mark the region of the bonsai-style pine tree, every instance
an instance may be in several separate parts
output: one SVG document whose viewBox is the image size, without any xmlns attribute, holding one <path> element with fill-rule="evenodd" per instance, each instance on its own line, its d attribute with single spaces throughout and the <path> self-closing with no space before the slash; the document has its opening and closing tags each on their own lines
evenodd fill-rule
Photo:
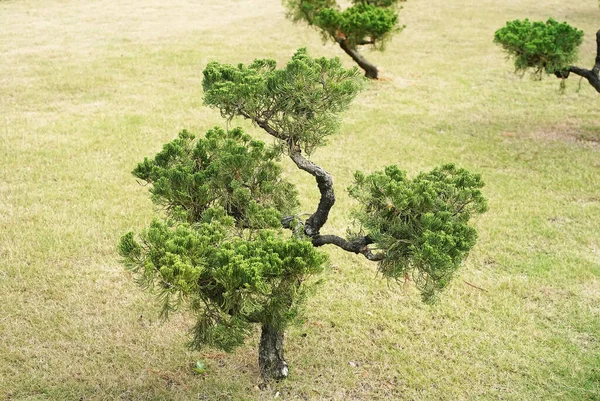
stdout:
<svg viewBox="0 0 600 401">
<path fill-rule="evenodd" d="M 365 76 L 372 79 L 378 79 L 378 71 L 377 67 L 364 58 L 358 51 L 359 46 L 368 45 L 377 50 L 383 50 L 386 44 L 395 33 L 399 33 L 403 28 L 398 26 L 398 3 L 406 0 L 351 0 L 352 6 L 342 10 L 335 0 L 283 0 L 288 10 L 288 17 L 295 21 L 303 21 L 316 28 L 321 32 L 324 41 L 331 40 L 337 43 L 365 72 Z"/>
<path fill-rule="evenodd" d="M 583 31 L 576 29 L 565 22 L 561 23 L 551 19 L 545 22 L 531 22 L 526 19 L 507 22 L 506 26 L 496 31 L 494 42 L 500 45 L 514 59 L 516 72 L 523 72 L 532 69 L 534 78 L 541 79 L 542 73 L 551 74 L 564 80 L 572 73 L 584 78 L 600 93 L 600 29 L 596 34 L 597 47 L 595 63 L 591 70 L 572 65 L 577 59 L 577 51 L 582 42 L 583 36 Z"/>
<path fill-rule="evenodd" d="M 394 165 L 372 174 L 356 172 L 349 194 L 358 202 L 354 215 L 360 223 L 347 238 L 322 232 L 335 201 L 332 176 L 307 158 L 311 153 L 325 144 L 327 137 L 338 131 L 340 113 L 346 109 L 359 91 L 363 80 L 356 69 L 344 70 L 338 59 L 312 58 L 301 48 L 283 69 L 277 69 L 274 60 L 257 60 L 247 66 L 210 63 L 205 70 L 203 84 L 206 105 L 217 108 L 227 120 L 240 116 L 250 120 L 276 140 L 273 147 L 252 139 L 239 128 L 228 131 L 215 127 L 199 139 L 184 131 L 152 159 L 146 159 L 135 168 L 133 175 L 150 184 L 151 199 L 164 209 L 163 216 L 157 218 L 137 237 L 131 232 L 122 237 L 119 248 L 127 266 L 137 273 L 140 284 L 157 289 L 166 313 L 185 303 L 198 318 L 192 332 L 191 347 L 214 346 L 229 351 L 242 344 L 251 333 L 253 324 L 260 325 L 259 366 L 264 378 L 285 378 L 288 373 L 283 347 L 284 331 L 297 315 L 310 290 L 312 279 L 326 264 L 327 258 L 317 247 L 333 245 L 378 263 L 380 272 L 386 277 L 402 281 L 412 278 L 426 300 L 431 301 L 448 283 L 476 240 L 476 230 L 467 224 L 471 216 L 486 211 L 486 201 L 479 190 L 484 186 L 479 176 L 447 164 L 411 179 Z M 278 159 L 287 155 L 299 169 L 313 176 L 321 196 L 316 209 L 304 220 L 298 212 L 297 190 L 282 177 Z"/>
</svg>

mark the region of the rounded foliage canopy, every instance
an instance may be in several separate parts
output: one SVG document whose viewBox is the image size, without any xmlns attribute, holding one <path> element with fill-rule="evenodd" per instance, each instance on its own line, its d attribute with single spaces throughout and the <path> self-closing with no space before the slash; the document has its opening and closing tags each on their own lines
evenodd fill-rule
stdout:
<svg viewBox="0 0 600 401">
<path fill-rule="evenodd" d="M 335 0 L 286 0 L 285 4 L 288 10 L 288 16 L 295 21 L 303 21 L 320 29 L 323 34 L 324 39 L 339 40 L 345 40 L 348 46 L 354 50 L 359 45 L 370 45 L 377 49 L 381 50 L 394 33 L 399 33 L 403 29 L 398 26 L 398 10 L 395 6 L 402 0 L 353 0 L 351 6 L 342 11 Z"/>
<path fill-rule="evenodd" d="M 241 64 L 235 66 L 215 62 L 209 63 L 204 72 L 203 86 L 205 94 L 204 102 L 208 105 L 218 108 L 224 118 L 230 119 L 236 116 L 242 116 L 251 120 L 285 143 L 286 147 L 290 145 L 298 146 L 309 155 L 316 147 L 324 145 L 327 136 L 337 132 L 339 125 L 339 113 L 345 110 L 361 88 L 363 80 L 356 69 L 344 69 L 338 58 L 311 58 L 304 47 L 297 51 L 285 68 L 276 69 L 276 61 L 265 59 L 256 60 L 248 66 Z"/>
<path fill-rule="evenodd" d="M 506 26 L 495 32 L 494 42 L 500 45 L 514 59 L 516 71 L 523 71 L 532 68 L 534 77 L 540 78 L 543 71 L 549 74 L 566 70 L 577 58 L 577 51 L 583 40 L 583 31 L 576 29 L 565 22 L 559 23 L 553 19 L 543 22 L 531 22 L 527 19 L 507 22 Z"/>
<path fill-rule="evenodd" d="M 192 347 L 197 348 L 208 345 L 230 351 L 241 344 L 250 333 L 251 323 L 267 324 L 281 330 L 295 317 L 306 295 L 307 287 L 301 283 L 310 276 L 320 272 L 326 257 L 316 250 L 309 241 L 293 237 L 287 239 L 275 230 L 262 230 L 255 237 L 241 238 L 233 220 L 222 208 L 209 208 L 202 215 L 202 220 L 193 224 L 154 220 L 148 229 L 141 233 L 139 240 L 131 232 L 122 237 L 119 248 L 127 266 L 137 274 L 139 285 L 158 289 L 163 305 L 163 315 L 175 309 L 185 301 L 197 316 L 197 323 L 193 330 Z"/>
<path fill-rule="evenodd" d="M 249 228 L 278 227 L 281 214 L 291 214 L 298 205 L 297 194 L 294 186 L 281 178 L 281 168 L 277 161 L 280 154 L 273 149 L 265 147 L 264 142 L 253 140 L 239 128 L 228 131 L 216 127 L 207 132 L 204 138 L 195 139 L 194 135 L 185 130 L 174 140 L 164 145 L 162 150 L 152 159 L 147 158 L 134 169 L 133 175 L 151 184 L 150 190 L 154 203 L 165 207 L 170 218 L 178 217 L 190 223 L 196 222 L 208 208 L 221 206 L 229 215 L 235 218 L 237 224 Z"/>
<path fill-rule="evenodd" d="M 407 179 L 406 174 L 395 166 L 388 166 L 384 172 L 377 172 L 366 176 L 361 172 L 355 172 L 355 183 L 349 189 L 350 195 L 361 203 L 355 217 L 385 256 L 379 264 L 379 270 L 386 278 L 399 279 L 413 278 L 425 301 L 434 301 L 437 292 L 446 287 L 453 275 L 476 242 L 476 230 L 467 223 L 474 213 L 482 213 L 487 210 L 487 202 L 480 190 L 484 185 L 480 176 L 451 165 L 445 165 L 426 173 L 422 173 L 412 180 Z"/>
</svg>

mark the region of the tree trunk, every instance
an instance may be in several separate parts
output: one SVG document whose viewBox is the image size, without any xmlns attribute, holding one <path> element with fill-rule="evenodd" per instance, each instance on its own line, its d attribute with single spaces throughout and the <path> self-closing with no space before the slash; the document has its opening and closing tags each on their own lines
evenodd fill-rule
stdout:
<svg viewBox="0 0 600 401">
<path fill-rule="evenodd" d="M 377 67 L 364 58 L 358 51 L 349 47 L 345 39 L 337 38 L 336 40 L 339 45 L 365 72 L 365 77 L 372 79 L 378 79 L 378 71 Z"/>
<path fill-rule="evenodd" d="M 287 364 L 284 359 L 284 351 L 283 347 L 284 333 L 275 329 L 268 325 L 263 325 L 259 347 L 259 365 L 262 377 L 266 379 L 285 379 L 288 375 L 288 369 Z"/>
</svg>

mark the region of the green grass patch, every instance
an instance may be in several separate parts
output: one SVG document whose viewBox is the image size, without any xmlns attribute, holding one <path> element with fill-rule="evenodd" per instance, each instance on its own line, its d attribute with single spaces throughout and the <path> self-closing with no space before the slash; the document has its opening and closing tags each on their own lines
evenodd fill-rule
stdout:
<svg viewBox="0 0 600 401">
<path fill-rule="evenodd" d="M 476 220 L 480 240 L 455 281 L 434 306 L 423 305 L 412 286 L 399 286 L 377 277 L 374 266 L 355 256 L 330 249 L 333 267 L 323 275 L 324 283 L 307 305 L 307 321 L 292 328 L 286 337 L 290 379 L 261 388 L 255 350 L 259 334 L 231 356 L 217 351 L 190 352 L 184 346 L 192 319 L 183 313 L 161 324 L 153 297 L 137 288 L 118 260 L 115 249 L 122 233 L 143 228 L 157 211 L 130 172 L 144 156 L 152 156 L 184 127 L 199 134 L 223 122 L 217 112 L 202 105 L 201 72 L 210 60 L 235 64 L 266 56 L 285 63 L 298 47 L 307 46 L 313 56 L 340 57 L 347 67 L 353 64 L 335 45 L 322 45 L 318 33 L 287 21 L 279 0 L 251 2 L 135 2 L 125 5 L 100 0 L 88 3 L 48 0 L 41 8 L 28 1 L 0 1 L 0 53 L 0 249 L 0 400 L 267 400 L 350 400 L 600 400 L 600 191 L 598 93 L 570 78 L 564 94 L 559 94 L 559 81 L 519 79 L 493 40 L 493 31 L 516 18 L 565 20 L 586 32 L 580 52 L 581 65 L 592 65 L 599 10 L 597 4 L 523 1 L 469 3 L 463 0 L 406 3 L 400 17 L 407 28 L 390 42 L 385 53 L 369 53 L 367 57 L 381 68 L 384 79 L 369 84 L 346 114 L 340 132 L 312 159 L 333 174 L 338 200 L 326 228 L 343 235 L 352 201 L 344 192 L 357 168 L 368 172 L 395 163 L 411 175 L 449 161 L 484 175 L 490 210 Z M 285 160 L 285 175 L 299 187 L 303 209 L 312 211 L 319 197 L 313 181 Z M 263 140 L 270 140 L 245 121 L 233 120 L 231 126 L 239 125 Z M 197 376 L 189 366 L 201 359 L 209 372 Z"/>
</svg>

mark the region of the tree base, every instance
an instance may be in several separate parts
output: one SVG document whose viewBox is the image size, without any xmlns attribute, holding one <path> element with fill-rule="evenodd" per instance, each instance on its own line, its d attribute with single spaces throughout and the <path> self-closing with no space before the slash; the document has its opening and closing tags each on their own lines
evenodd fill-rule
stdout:
<svg viewBox="0 0 600 401">
<path fill-rule="evenodd" d="M 365 69 L 365 77 L 370 78 L 368 79 L 378 80 L 379 78 L 378 72 L 377 68 L 367 68 L 369 69 Z"/>
<path fill-rule="evenodd" d="M 273 379 L 278 380 L 285 379 L 288 375 L 288 367 L 284 357 L 283 343 L 284 333 L 273 328 L 267 325 L 263 325 L 259 347 L 259 364 L 261 375 L 264 379 Z"/>
</svg>

